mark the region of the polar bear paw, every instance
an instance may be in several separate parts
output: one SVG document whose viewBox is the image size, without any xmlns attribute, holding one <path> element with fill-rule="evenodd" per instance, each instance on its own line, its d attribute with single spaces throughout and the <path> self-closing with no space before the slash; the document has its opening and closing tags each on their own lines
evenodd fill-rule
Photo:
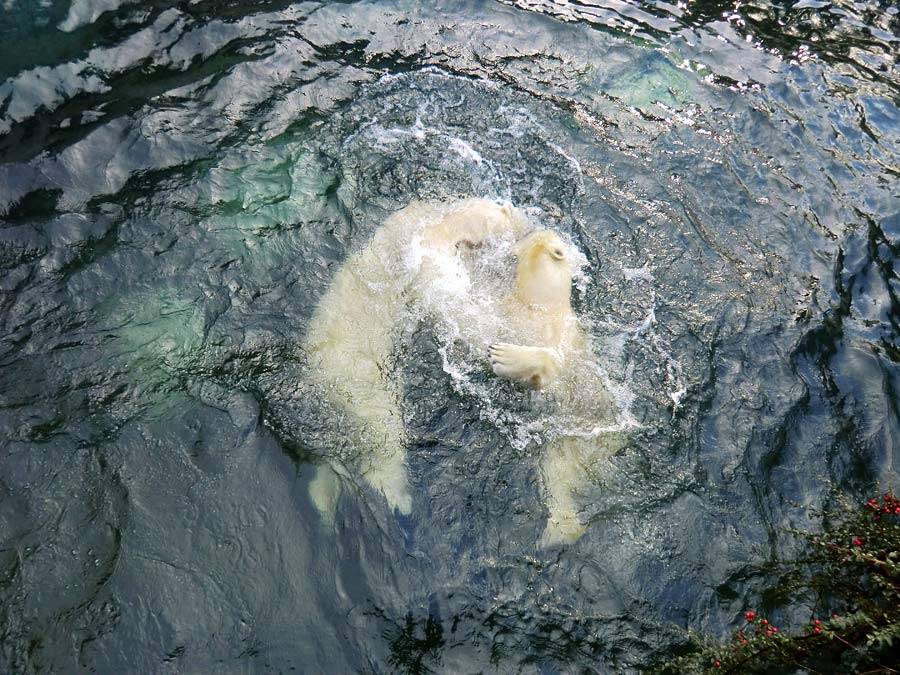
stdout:
<svg viewBox="0 0 900 675">
<path fill-rule="evenodd" d="M 538 547 L 542 549 L 575 543 L 588 528 L 581 523 L 575 511 L 571 510 L 554 512 L 549 515 L 543 532 L 538 542 Z"/>
<path fill-rule="evenodd" d="M 548 379 L 553 369 L 554 358 L 549 349 L 538 347 L 530 347 L 504 343 L 496 343 L 489 346 L 489 357 L 493 372 L 497 375 L 517 382 L 526 383 L 538 388 Z"/>
<path fill-rule="evenodd" d="M 365 479 L 373 487 L 384 495 L 391 510 L 396 509 L 401 515 L 410 515 L 412 508 L 412 499 L 409 491 L 405 467 L 400 462 L 399 466 L 392 462 L 385 465 L 374 467 L 365 473 Z"/>
</svg>

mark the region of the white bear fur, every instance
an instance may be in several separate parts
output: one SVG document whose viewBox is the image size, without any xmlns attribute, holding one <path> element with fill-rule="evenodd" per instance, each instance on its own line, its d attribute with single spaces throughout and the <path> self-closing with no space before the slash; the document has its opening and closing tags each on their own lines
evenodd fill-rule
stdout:
<svg viewBox="0 0 900 675">
<path fill-rule="evenodd" d="M 470 199 L 450 204 L 416 202 L 392 215 L 363 249 L 349 258 L 339 270 L 315 311 L 303 347 L 310 360 L 310 370 L 326 391 L 331 403 L 344 409 L 354 423 L 356 437 L 366 454 L 350 470 L 386 496 L 388 505 L 407 515 L 412 507 L 405 461 L 406 432 L 400 413 L 400 386 L 385 370 L 397 337 L 398 316 L 415 297 L 418 286 L 424 287 L 430 273 L 427 261 L 419 267 L 419 278 L 398 274 L 398 260 L 403 260 L 413 239 L 424 249 L 450 254 L 459 244 L 476 247 L 486 240 L 503 237 L 516 241 L 512 251 L 518 259 L 514 292 L 500 302 L 507 342 L 495 342 L 488 351 L 495 375 L 544 391 L 566 409 L 577 409 L 600 422 L 609 422 L 614 410 L 585 333 L 571 307 L 572 264 L 570 247 L 556 234 L 545 229 L 532 232 L 526 216 L 516 208 L 482 199 Z M 540 544 L 545 546 L 575 540 L 584 529 L 577 513 L 575 496 L 595 462 L 608 453 L 597 438 L 562 435 L 543 447 L 540 469 L 549 516 Z M 324 518 L 332 518 L 340 483 L 333 470 L 346 475 L 348 470 L 335 464 L 320 467 L 310 487 L 311 498 Z"/>
<path fill-rule="evenodd" d="M 368 454 L 353 470 L 385 496 L 390 506 L 405 514 L 412 511 L 405 462 L 406 433 L 400 413 L 400 394 L 398 383 L 384 370 L 397 337 L 398 315 L 416 292 L 415 279 L 398 272 L 411 241 L 418 239 L 422 248 L 449 253 L 459 244 L 477 246 L 486 239 L 505 235 L 520 236 L 530 227 L 523 213 L 509 205 L 482 199 L 467 199 L 455 203 L 415 202 L 390 216 L 362 250 L 352 255 L 338 271 L 314 313 L 305 339 L 304 350 L 310 361 L 310 372 L 323 386 L 332 403 L 344 409 L 355 423 L 354 433 Z M 310 487 L 312 499 L 322 515 L 332 514 L 338 481 L 327 467 L 321 467 Z M 343 474 L 343 467 L 332 465 L 333 469 Z M 427 264 L 419 273 L 427 274 Z"/>
<path fill-rule="evenodd" d="M 582 415 L 601 423 L 610 421 L 615 407 L 609 395 L 587 338 L 571 306 L 572 265 L 570 248 L 555 232 L 539 229 L 518 242 L 513 250 L 518 260 L 515 290 L 505 303 L 507 325 L 512 327 L 520 344 L 498 343 L 491 345 L 489 353 L 494 374 L 541 390 L 558 401 L 563 410 L 580 409 Z M 575 496 L 599 459 L 606 457 L 613 448 L 605 436 L 592 437 L 561 435 L 543 447 L 540 465 L 548 520 L 540 541 L 541 546 L 572 542 L 585 530 L 578 516 Z"/>
</svg>

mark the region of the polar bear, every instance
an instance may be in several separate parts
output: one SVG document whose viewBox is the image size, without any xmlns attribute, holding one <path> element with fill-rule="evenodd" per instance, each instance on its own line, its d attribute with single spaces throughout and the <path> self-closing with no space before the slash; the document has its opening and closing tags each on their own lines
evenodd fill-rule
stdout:
<svg viewBox="0 0 900 675">
<path fill-rule="evenodd" d="M 499 342 L 490 347 L 489 356 L 495 374 L 542 390 L 556 379 L 565 366 L 566 357 L 585 348 L 586 341 L 571 307 L 572 270 L 565 242 L 557 234 L 547 230 L 540 230 L 530 234 L 516 244 L 513 252 L 518 260 L 516 274 L 515 291 L 507 301 L 505 310 L 516 323 L 534 338 L 535 344 L 525 346 Z"/>
<path fill-rule="evenodd" d="M 310 487 L 311 499 L 326 520 L 333 516 L 340 483 L 337 475 L 359 476 L 384 495 L 390 507 L 406 515 L 412 508 L 405 457 L 406 435 L 400 412 L 401 392 L 387 365 L 403 324 L 404 310 L 434 288 L 433 280 L 443 272 L 439 269 L 460 247 L 476 248 L 489 240 L 507 240 L 517 261 L 513 291 L 496 302 L 505 341 L 489 344 L 488 359 L 495 375 L 541 391 L 563 414 L 601 425 L 612 421 L 615 409 L 585 332 L 571 305 L 574 248 L 551 230 L 535 230 L 521 210 L 484 199 L 469 199 L 454 203 L 415 202 L 391 216 L 361 251 L 350 256 L 335 276 L 313 315 L 304 343 L 312 377 L 316 379 L 332 405 L 344 411 L 351 424 L 353 439 L 363 452 L 348 465 L 334 460 L 319 466 Z M 576 540 L 584 528 L 577 514 L 576 497 L 596 461 L 609 453 L 600 435 L 575 433 L 570 426 L 559 431 L 542 449 L 540 470 L 548 518 L 540 543 L 545 546 Z M 466 337 L 476 340 L 484 319 L 462 316 L 463 322 L 474 323 Z M 410 265 L 411 249 L 426 253 Z M 462 306 L 453 305 L 463 315 L 470 310 L 464 298 Z"/>
<path fill-rule="evenodd" d="M 516 244 L 513 251 L 517 258 L 515 290 L 505 301 L 504 310 L 510 334 L 518 343 L 498 342 L 489 347 L 489 356 L 493 371 L 496 375 L 542 391 L 557 402 L 560 409 L 594 421 L 598 426 L 611 423 L 616 409 L 583 328 L 571 305 L 572 268 L 571 249 L 558 234 L 548 230 L 539 230 L 528 235 Z M 540 540 L 542 546 L 573 541 L 585 530 L 577 514 L 576 495 L 597 462 L 616 448 L 621 439 L 615 434 L 588 434 L 574 435 L 563 432 L 543 447 L 540 465 L 545 504 L 549 511 L 547 524 Z"/>
<path fill-rule="evenodd" d="M 524 213 L 509 204 L 474 198 L 451 203 L 415 202 L 391 215 L 362 250 L 350 256 L 337 272 L 310 321 L 302 350 L 308 359 L 310 376 L 328 398 L 329 403 L 347 414 L 353 436 L 364 454 L 348 468 L 337 462 L 319 466 L 310 486 L 311 499 L 325 518 L 332 516 L 340 486 L 336 474 L 356 473 L 385 496 L 390 507 L 405 515 L 411 511 L 405 456 L 406 434 L 400 411 L 401 393 L 397 382 L 386 369 L 403 321 L 404 308 L 416 301 L 416 294 L 423 285 L 421 277 L 436 274 L 426 262 L 411 268 L 407 263 L 411 241 L 415 241 L 421 250 L 441 253 L 445 259 L 457 246 L 477 247 L 490 238 L 521 238 L 531 227 Z"/>
</svg>

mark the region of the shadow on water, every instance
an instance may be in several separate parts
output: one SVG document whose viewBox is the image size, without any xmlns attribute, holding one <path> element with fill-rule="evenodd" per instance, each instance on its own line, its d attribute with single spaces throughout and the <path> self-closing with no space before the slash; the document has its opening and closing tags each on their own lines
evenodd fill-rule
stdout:
<svg viewBox="0 0 900 675">
<path fill-rule="evenodd" d="M 793 551 L 785 527 L 814 526 L 794 504 L 826 505 L 838 488 L 855 494 L 898 479 L 898 178 L 900 13 L 890 0 L 770 2 L 403 2 L 129 2 L 125 0 L 0 0 L 0 561 L 0 662 L 5 672 L 634 672 L 679 650 L 683 627 L 722 635 L 752 605 L 787 627 L 806 618 L 766 590 L 778 581 L 771 564 Z M 445 371 L 447 343 L 426 316 L 402 337 L 387 370 L 403 384 L 414 512 L 399 518 L 362 481 L 345 476 L 333 524 L 322 522 L 307 489 L 318 464 L 361 452 L 310 388 L 300 347 L 308 320 L 341 263 L 363 246 L 387 215 L 413 200 L 474 195 L 510 200 L 569 238 L 587 259 L 574 299 L 622 409 L 637 423 L 628 443 L 578 496 L 588 532 L 572 546 L 543 550 L 535 546 L 546 518 L 538 472 L 539 445 L 516 441 L 536 406 L 512 387 L 492 399 L 477 395 L 494 380 L 474 366 L 464 388 Z"/>
</svg>

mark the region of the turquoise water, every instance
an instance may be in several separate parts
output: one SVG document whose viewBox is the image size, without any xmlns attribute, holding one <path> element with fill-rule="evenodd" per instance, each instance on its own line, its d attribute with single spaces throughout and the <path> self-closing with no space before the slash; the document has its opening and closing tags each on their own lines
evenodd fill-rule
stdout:
<svg viewBox="0 0 900 675">
<path fill-rule="evenodd" d="M 892 2 L 446 2 L 168 2 L 3 0 L 0 4 L 0 659 L 3 672 L 634 672 L 673 653 L 688 628 L 724 635 L 746 609 L 763 607 L 784 626 L 806 618 L 761 597 L 776 580 L 774 562 L 794 549 L 785 527 L 815 526 L 795 504 L 827 505 L 837 487 L 853 494 L 900 480 L 897 259 L 900 243 L 900 14 Z M 401 518 L 364 484 L 346 479 L 333 528 L 322 523 L 306 492 L 316 465 L 349 449 L 341 429 L 304 385 L 304 327 L 338 267 L 393 212 L 415 199 L 452 199 L 472 195 L 510 200 L 571 239 L 588 261 L 574 299 L 622 407 L 634 424 L 629 444 L 580 497 L 587 533 L 571 546 L 542 550 L 536 545 L 546 517 L 537 468 L 541 446 L 515 440 L 537 404 L 520 392 L 489 400 L 468 394 L 444 370 L 441 336 L 426 319 L 399 342 L 392 375 L 403 381 L 413 512 Z"/>
</svg>

